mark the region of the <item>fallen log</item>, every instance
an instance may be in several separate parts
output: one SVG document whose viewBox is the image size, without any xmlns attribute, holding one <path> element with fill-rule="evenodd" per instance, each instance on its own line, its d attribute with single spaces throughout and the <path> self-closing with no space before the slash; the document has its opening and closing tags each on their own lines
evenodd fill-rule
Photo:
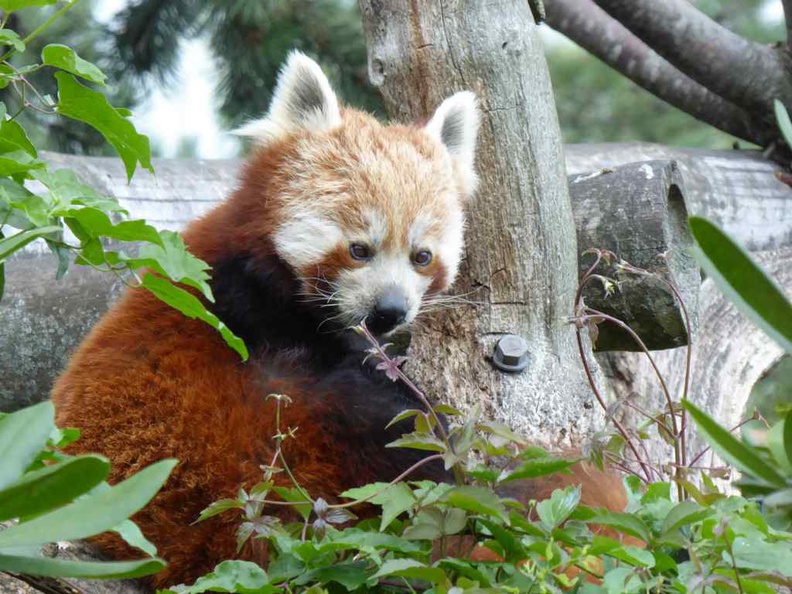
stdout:
<svg viewBox="0 0 792 594">
<path fill-rule="evenodd" d="M 683 179 L 675 161 L 661 161 L 653 160 L 569 176 L 569 186 L 577 232 L 581 276 L 591 265 L 594 258 L 583 253 L 588 247 L 609 250 L 631 265 L 658 274 L 677 287 L 691 316 L 694 328 L 700 280 L 699 267 L 688 252 L 694 241 L 688 230 Z M 589 283 L 584 291 L 584 300 L 588 306 L 618 318 L 630 326 L 651 350 L 671 348 L 688 344 L 689 338 L 682 306 L 659 277 L 620 273 L 614 293 L 606 292 L 600 282 Z M 614 325 L 602 324 L 594 345 L 595 351 L 638 351 L 640 347 L 628 333 Z"/>
<path fill-rule="evenodd" d="M 63 280 L 55 281 L 55 262 L 43 246 L 33 243 L 24 252 L 14 256 L 6 267 L 6 292 L 0 304 L 0 410 L 12 410 L 47 398 L 53 379 L 64 366 L 70 353 L 120 290 L 113 277 L 74 266 Z M 643 159 L 677 160 L 684 185 L 684 196 L 689 213 L 709 216 L 743 241 L 750 239 L 749 246 L 764 248 L 775 245 L 792 245 L 792 209 L 786 206 L 792 198 L 792 190 L 773 177 L 774 165 L 751 151 L 691 151 L 644 144 L 607 144 L 603 145 L 570 145 L 566 147 L 568 171 L 572 176 Z M 83 182 L 117 199 L 133 216 L 145 218 L 159 228 L 178 230 L 188 221 L 204 213 L 233 190 L 240 162 L 233 160 L 160 160 L 155 162 L 156 176 L 141 170 L 128 185 L 123 165 L 117 158 L 81 157 L 49 153 L 41 155 L 54 167 L 74 169 Z M 600 246 L 600 241 L 590 240 L 590 245 Z M 740 228 L 739 220 L 745 220 L 745 229 Z M 759 223 L 758 219 L 765 219 L 763 228 Z"/>
</svg>

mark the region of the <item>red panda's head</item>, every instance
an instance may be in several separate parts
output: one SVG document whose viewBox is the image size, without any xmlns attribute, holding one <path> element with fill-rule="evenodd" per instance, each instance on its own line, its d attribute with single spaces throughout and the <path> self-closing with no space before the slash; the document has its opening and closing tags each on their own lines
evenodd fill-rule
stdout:
<svg viewBox="0 0 792 594">
<path fill-rule="evenodd" d="M 386 126 L 366 114 L 341 107 L 320 66 L 304 55 L 294 51 L 281 72 L 270 109 L 263 119 L 251 122 L 236 132 L 253 138 L 256 148 L 251 167 L 255 171 L 257 159 L 262 163 L 277 161 L 277 167 L 270 167 L 267 182 L 262 181 L 272 248 L 297 276 L 303 297 L 325 306 L 325 317 L 346 326 L 365 320 L 374 333 L 385 334 L 415 319 L 425 297 L 448 289 L 456 276 L 463 250 L 464 204 L 475 189 L 474 151 L 479 118 L 474 94 L 460 91 L 442 103 L 425 127 Z"/>
</svg>

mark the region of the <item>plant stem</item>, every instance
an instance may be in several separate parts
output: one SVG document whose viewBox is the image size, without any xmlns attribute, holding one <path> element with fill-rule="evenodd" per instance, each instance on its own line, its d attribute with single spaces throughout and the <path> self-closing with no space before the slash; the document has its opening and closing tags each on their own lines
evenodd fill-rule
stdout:
<svg viewBox="0 0 792 594">
<path fill-rule="evenodd" d="M 23 39 L 22 42 L 26 45 L 45 31 L 59 18 L 78 4 L 82 0 L 72 0 L 54 13 L 43 23 Z M 13 47 L 0 57 L 0 62 L 6 61 L 15 51 Z"/>
</svg>

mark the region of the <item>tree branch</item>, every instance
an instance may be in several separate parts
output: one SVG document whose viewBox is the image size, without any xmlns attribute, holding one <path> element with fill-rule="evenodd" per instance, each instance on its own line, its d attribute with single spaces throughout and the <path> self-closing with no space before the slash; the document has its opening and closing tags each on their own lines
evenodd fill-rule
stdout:
<svg viewBox="0 0 792 594">
<path fill-rule="evenodd" d="M 711 19 L 686 0 L 597 0 L 598 5 L 679 70 L 721 97 L 760 117 L 771 117 L 773 110 L 773 99 L 777 98 L 792 108 L 792 79 L 789 75 L 791 62 L 784 50 L 779 50 L 742 38 Z"/>
<path fill-rule="evenodd" d="M 546 4 L 546 23 L 652 94 L 698 119 L 727 133 L 759 145 L 764 145 L 776 136 L 772 128 L 752 123 L 752 117 L 748 113 L 718 96 L 679 71 L 656 53 L 621 24 L 612 18 L 592 0 L 554 0 Z"/>
</svg>

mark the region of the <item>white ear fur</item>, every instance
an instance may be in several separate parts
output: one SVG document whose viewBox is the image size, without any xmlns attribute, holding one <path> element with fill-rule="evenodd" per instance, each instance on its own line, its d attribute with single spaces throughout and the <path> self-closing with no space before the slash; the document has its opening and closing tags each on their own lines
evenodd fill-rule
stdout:
<svg viewBox="0 0 792 594">
<path fill-rule="evenodd" d="M 299 51 L 294 50 L 289 55 L 285 64 L 280 72 L 269 111 L 264 118 L 249 122 L 233 132 L 237 135 L 252 137 L 257 144 L 265 144 L 299 130 L 305 130 L 319 132 L 330 130 L 340 124 L 341 117 L 337 98 L 326 77 L 317 63 Z"/>
<path fill-rule="evenodd" d="M 480 118 L 477 99 L 471 91 L 461 91 L 448 98 L 441 104 L 425 127 L 426 132 L 442 143 L 454 159 L 457 171 L 461 178 L 463 191 L 470 194 L 474 191 L 477 179 L 474 167 L 476 141 Z"/>
</svg>

